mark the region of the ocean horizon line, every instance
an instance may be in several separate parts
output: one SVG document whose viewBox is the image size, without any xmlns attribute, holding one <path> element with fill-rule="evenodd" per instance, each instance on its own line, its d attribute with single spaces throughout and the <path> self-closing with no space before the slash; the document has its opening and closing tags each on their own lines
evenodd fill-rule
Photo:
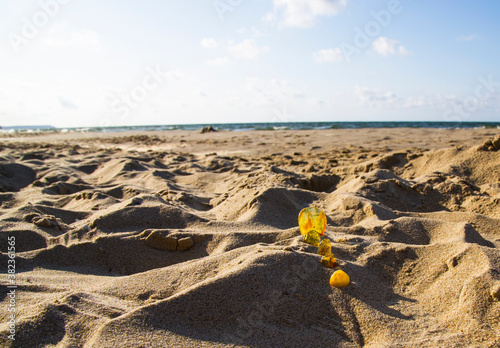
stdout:
<svg viewBox="0 0 500 348">
<path fill-rule="evenodd" d="M 299 122 L 273 122 L 209 123 L 187 124 L 142 125 L 101 126 L 87 127 L 58 127 L 47 125 L 19 126 L 6 126 L 0 129 L 4 133 L 24 133 L 47 132 L 114 132 L 141 131 L 158 131 L 181 130 L 195 131 L 211 126 L 214 130 L 221 131 L 239 131 L 262 130 L 299 130 L 332 129 L 350 129 L 373 128 L 431 128 L 454 129 L 485 128 L 500 129 L 500 122 L 483 121 L 469 122 L 422 121 L 315 121 L 313 122 L 301 121 Z"/>
</svg>

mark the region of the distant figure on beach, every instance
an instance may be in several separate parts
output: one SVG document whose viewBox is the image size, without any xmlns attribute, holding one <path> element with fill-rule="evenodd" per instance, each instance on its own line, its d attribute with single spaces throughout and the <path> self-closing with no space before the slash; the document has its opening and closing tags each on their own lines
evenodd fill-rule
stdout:
<svg viewBox="0 0 500 348">
<path fill-rule="evenodd" d="M 216 132 L 216 130 L 211 126 L 206 126 L 202 128 L 201 132 L 202 134 L 207 133 Z"/>
</svg>

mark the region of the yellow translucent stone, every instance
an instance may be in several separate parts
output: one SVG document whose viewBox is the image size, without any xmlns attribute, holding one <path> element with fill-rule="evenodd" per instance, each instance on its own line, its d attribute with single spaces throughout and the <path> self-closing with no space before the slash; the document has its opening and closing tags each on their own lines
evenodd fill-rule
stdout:
<svg viewBox="0 0 500 348">
<path fill-rule="evenodd" d="M 329 239 L 328 238 L 324 238 L 320 243 L 319 245 L 318 252 L 319 255 L 323 255 L 326 256 L 331 254 L 331 243 Z"/>
<path fill-rule="evenodd" d="M 310 208 L 305 208 L 301 210 L 298 217 L 298 221 L 299 227 L 301 234 L 306 235 L 309 231 L 314 230 L 318 232 L 322 236 L 325 231 L 327 222 L 326 217 L 323 211 L 315 207 L 308 207 Z"/>
<path fill-rule="evenodd" d="M 324 256 L 321 261 L 321 263 L 324 267 L 333 268 L 337 266 L 337 262 L 333 254 L 329 254 L 331 255 Z"/>
<path fill-rule="evenodd" d="M 330 281 L 330 285 L 336 287 L 344 287 L 349 285 L 350 283 L 350 279 L 348 275 L 343 271 L 342 270 L 338 270 L 331 276 Z"/>
<path fill-rule="evenodd" d="M 310 244 L 314 246 L 319 246 L 320 240 L 320 236 L 318 232 L 314 230 L 310 230 L 307 234 L 306 233 L 303 239 L 303 242 Z"/>
</svg>

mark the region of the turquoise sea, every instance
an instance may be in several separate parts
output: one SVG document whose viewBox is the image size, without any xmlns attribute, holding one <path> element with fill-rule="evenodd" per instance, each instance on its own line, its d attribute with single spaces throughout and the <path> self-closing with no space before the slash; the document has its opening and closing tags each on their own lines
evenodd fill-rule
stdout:
<svg viewBox="0 0 500 348">
<path fill-rule="evenodd" d="M 444 129 L 465 128 L 485 128 L 500 129 L 500 122 L 399 122 L 279 122 L 275 123 L 242 123 L 202 124 L 157 125 L 131 126 L 107 127 L 58 128 L 52 126 L 6 127 L 1 130 L 4 132 L 42 132 L 47 131 L 70 132 L 74 131 L 79 132 L 113 132 L 136 131 L 157 131 L 180 130 L 200 130 L 206 126 L 212 126 L 215 130 L 234 131 L 267 130 L 298 130 L 321 129 L 348 129 L 371 128 L 400 128 L 404 127 L 415 128 L 440 128 Z"/>
</svg>

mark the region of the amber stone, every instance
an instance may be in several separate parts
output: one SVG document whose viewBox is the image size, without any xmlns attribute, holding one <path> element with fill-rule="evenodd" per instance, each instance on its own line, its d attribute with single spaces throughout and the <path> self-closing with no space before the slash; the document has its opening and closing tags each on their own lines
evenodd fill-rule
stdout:
<svg viewBox="0 0 500 348">
<path fill-rule="evenodd" d="M 333 268 L 337 266 L 337 262 L 333 254 L 329 254 L 331 255 L 324 256 L 321 261 L 321 263 L 324 267 Z"/>
<path fill-rule="evenodd" d="M 315 207 L 308 207 L 310 208 L 305 208 L 301 210 L 298 217 L 298 221 L 299 227 L 301 234 L 306 235 L 309 231 L 314 230 L 318 232 L 321 237 L 324 234 L 326 227 L 327 222 L 325 213 L 321 210 Z"/>
<path fill-rule="evenodd" d="M 318 250 L 318 254 L 321 255 L 327 256 L 331 254 L 331 243 L 329 239 L 327 238 L 325 238 L 320 242 Z"/>
<path fill-rule="evenodd" d="M 334 272 L 330 279 L 330 285 L 336 287 L 344 287 L 349 285 L 350 283 L 350 279 L 348 275 L 343 271 L 341 270 L 336 270 L 338 271 Z"/>
<path fill-rule="evenodd" d="M 303 242 L 310 244 L 314 246 L 319 246 L 320 240 L 320 236 L 318 232 L 314 230 L 310 230 L 307 234 L 304 235 Z"/>
</svg>

